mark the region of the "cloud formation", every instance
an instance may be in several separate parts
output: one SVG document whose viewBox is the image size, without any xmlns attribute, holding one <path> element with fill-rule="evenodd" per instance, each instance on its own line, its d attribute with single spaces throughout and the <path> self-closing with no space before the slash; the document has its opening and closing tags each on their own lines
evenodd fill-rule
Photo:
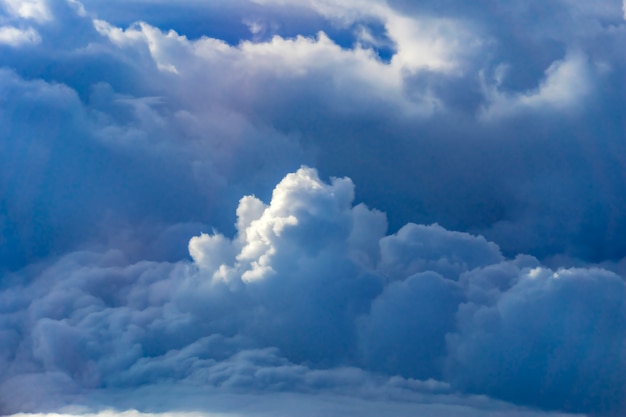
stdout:
<svg viewBox="0 0 626 417">
<path fill-rule="evenodd" d="M 75 173 L 103 169 L 83 181 L 103 190 L 85 212 L 103 209 L 121 225 L 113 232 L 108 220 L 105 234 L 124 234 L 129 225 L 138 223 L 127 203 L 113 204 L 117 196 L 134 203 L 138 212 L 151 207 L 152 213 L 140 220 L 156 234 L 173 224 L 194 223 L 229 228 L 228 214 L 241 194 L 266 192 L 281 176 L 304 163 L 318 167 L 325 175 L 348 175 L 364 186 L 357 190 L 357 198 L 389 213 L 393 230 L 408 222 L 439 223 L 448 228 L 483 234 L 498 242 L 508 255 L 526 251 L 543 258 L 561 254 L 594 262 L 622 260 L 626 252 L 619 208 L 624 206 L 623 193 L 621 123 L 613 110 L 619 108 L 623 95 L 613 88 L 625 64 L 619 52 L 625 26 L 614 1 L 587 8 L 575 2 L 557 2 L 536 15 L 541 6 L 487 3 L 479 8 L 452 2 L 443 8 L 426 2 L 418 6 L 397 2 L 374 2 L 369 8 L 350 3 L 314 2 L 299 5 L 269 2 L 242 5 L 240 19 L 278 28 L 265 36 L 224 40 L 217 37 L 193 38 L 141 20 L 142 6 L 132 2 L 116 12 L 97 0 L 82 8 L 77 2 L 51 1 L 6 5 L 5 48 L 3 64 L 16 74 L 7 78 L 19 85 L 43 81 L 76 95 L 76 108 L 63 131 L 75 130 L 80 146 L 95 148 L 99 164 L 91 164 L 87 157 L 75 158 Z M 184 30 L 203 9 L 191 1 L 156 4 Z M 45 248 L 25 248 L 29 254 L 43 256 L 55 247 L 84 247 L 85 239 L 68 237 L 64 246 L 58 241 Z M 148 191 L 165 189 L 175 195 L 163 200 L 178 201 L 182 211 L 155 201 Z M 105 167 L 113 165 L 122 178 L 136 178 L 114 188 Z M 283 30 L 291 33 L 288 16 L 296 16 L 307 33 L 281 36 Z M 27 117 L 11 117 L 15 137 L 29 128 Z M 33 114 L 22 100 L 14 100 L 6 114 Z M 26 265 L 27 254 L 4 256 L 4 264 Z M 161 186 L 164 180 L 154 166 L 165 167 L 177 186 Z M 234 11 L 207 5 L 208 10 L 232 20 Z M 100 12 L 112 20 L 140 22 L 123 28 L 98 17 Z M 39 100 L 40 112 L 48 112 L 70 102 L 60 100 L 49 109 Z M 48 118 L 37 118 L 45 132 L 55 131 Z M 43 227 L 59 229 L 53 218 L 65 217 L 61 209 Z M 28 234 L 23 221 L 8 236 Z M 94 236 L 94 219 L 80 223 Z M 425 59 L 432 55 L 433 65 L 414 62 L 413 56 Z M 62 28 L 71 26 L 81 35 L 73 36 Z M 34 136 L 25 141 L 10 140 L 27 148 Z M 559 18 L 549 27 L 543 15 Z M 55 206 L 42 196 L 47 211 Z M 533 29 L 519 33 L 524 22 Z M 198 209 L 208 204 L 216 208 L 211 211 Z M 24 161 L 29 171 L 39 167 Z M 33 240 L 19 237 L 23 245 Z"/>
<path fill-rule="evenodd" d="M 455 391 L 486 395 L 528 406 L 575 412 L 615 412 L 623 409 L 622 399 L 626 384 L 621 367 L 626 325 L 623 321 L 626 291 L 622 277 L 602 269 L 548 269 L 528 255 L 506 260 L 495 244 L 465 233 L 449 231 L 437 225 L 423 226 L 408 224 L 395 234 L 386 235 L 386 216 L 361 204 L 353 207 L 354 185 L 346 178 L 324 183 L 312 168 L 303 168 L 286 176 L 275 188 L 268 204 L 250 195 L 239 200 L 237 234 L 231 239 L 215 232 L 191 238 L 188 246 L 194 262 L 128 262 L 120 252 L 69 254 L 50 266 L 34 271 L 26 284 L 10 285 L 2 291 L 2 407 L 5 412 L 50 410 L 65 404 L 92 405 L 101 393 L 175 383 L 226 392 L 325 392 L 341 395 L 367 389 L 360 384 L 402 383 L 407 394 L 388 392 L 421 404 L 425 396 L 454 395 Z M 140 397 L 131 407 L 149 407 L 149 398 Z"/>
<path fill-rule="evenodd" d="M 231 414 L 240 400 L 267 407 L 267 416 L 283 405 L 304 402 L 321 413 L 327 404 L 335 415 L 405 414 L 541 415 L 543 410 L 601 415 L 624 413 L 624 274 L 626 270 L 626 151 L 622 124 L 625 26 L 622 1 L 606 0 L 589 4 L 576 1 L 461 2 L 240 0 L 232 2 L 161 1 L 147 7 L 144 1 L 4 0 L 0 10 L 0 412 L 49 412 L 80 404 L 93 412 L 111 407 L 156 412 L 184 409 L 185 398 L 199 411 Z M 224 408 L 209 409 L 200 397 L 224 398 Z M 180 400 L 166 393 L 180 385 Z"/>
</svg>

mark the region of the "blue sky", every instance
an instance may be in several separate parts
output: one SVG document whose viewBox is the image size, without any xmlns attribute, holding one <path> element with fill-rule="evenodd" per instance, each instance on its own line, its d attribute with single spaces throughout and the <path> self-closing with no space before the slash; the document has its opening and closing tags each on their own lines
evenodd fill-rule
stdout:
<svg viewBox="0 0 626 417">
<path fill-rule="evenodd" d="M 610 416 L 626 414 L 626 157 L 625 88 L 626 5 L 616 0 L 441 1 L 367 0 L 108 0 L 0 0 L 0 414 L 115 416 L 512 416 Z"/>
</svg>

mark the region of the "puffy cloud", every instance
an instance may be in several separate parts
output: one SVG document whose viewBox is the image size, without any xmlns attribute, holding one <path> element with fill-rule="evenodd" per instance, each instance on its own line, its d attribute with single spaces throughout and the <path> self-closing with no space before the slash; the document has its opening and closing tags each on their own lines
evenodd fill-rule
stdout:
<svg viewBox="0 0 626 417">
<path fill-rule="evenodd" d="M 421 378 L 441 378 L 442 364 L 446 352 L 444 336 L 455 328 L 454 314 L 462 297 L 461 288 L 452 281 L 445 279 L 435 272 L 430 271 L 415 274 L 404 280 L 388 285 L 382 294 L 373 301 L 369 315 L 361 318 L 360 343 L 361 354 L 368 367 L 383 372 Z"/>
<path fill-rule="evenodd" d="M 484 394 L 523 405 L 577 412 L 619 412 L 625 406 L 619 401 L 626 385 L 620 363 L 626 337 L 623 306 L 626 295 L 623 278 L 602 269 L 547 269 L 529 255 L 506 261 L 496 245 L 478 237 L 436 226 L 410 225 L 387 237 L 385 215 L 361 205 L 353 206 L 354 186 L 348 178 L 334 178 L 326 184 L 313 169 L 304 167 L 278 182 L 267 205 L 252 195 L 240 199 L 236 234 L 232 239 L 214 232 L 193 237 L 188 244 L 194 262 L 129 262 L 119 250 L 105 253 L 78 252 L 65 256 L 52 265 L 11 275 L 0 293 L 3 342 L 0 392 L 4 412 L 56 410 L 65 405 L 99 406 L 101 400 L 123 407 L 147 407 L 151 397 L 141 391 L 182 383 L 190 396 L 204 391 L 219 396 L 228 393 L 313 393 L 368 398 L 375 392 L 382 402 L 403 398 L 419 410 L 425 401 L 447 404 L 432 414 L 439 415 L 455 403 L 471 415 L 482 405 L 457 398 L 455 391 Z M 54 399 L 46 391 L 55 385 Z"/>
<path fill-rule="evenodd" d="M 189 401 L 207 411 L 205 396 L 243 395 L 224 411 L 268 393 L 267 414 L 275 414 L 279 396 L 290 404 L 305 402 L 321 414 L 327 405 L 336 415 L 401 414 L 536 414 L 481 396 L 486 395 L 526 406 L 600 414 L 623 413 L 623 278 L 592 264 L 623 273 L 626 253 L 624 203 L 623 91 L 619 89 L 626 62 L 621 53 L 626 34 L 620 2 L 432 2 L 236 1 L 228 4 L 189 1 L 144 3 L 54 1 L 2 2 L 0 76 L 0 403 L 2 413 L 60 410 L 65 404 L 170 411 Z M 375 404 L 360 401 L 379 393 Z M 316 394 L 329 402 L 315 405 Z"/>
<path fill-rule="evenodd" d="M 118 46 L 148 52 L 160 70 L 180 76 L 171 80 L 179 85 L 182 90 L 191 93 L 193 84 L 200 82 L 215 89 L 208 98 L 210 102 L 219 98 L 233 97 L 226 101 L 246 101 L 253 105 L 265 100 L 282 102 L 294 98 L 299 94 L 312 95 L 311 99 L 327 101 L 329 94 L 334 97 L 333 109 L 340 112 L 357 112 L 364 104 L 359 90 L 367 92 L 368 100 L 384 103 L 401 112 L 412 114 L 430 114 L 434 109 L 435 104 L 428 94 L 409 100 L 402 92 L 402 69 L 383 63 L 371 49 L 359 47 L 347 50 L 342 48 L 321 31 L 314 37 L 298 36 L 292 39 L 276 36 L 265 42 L 242 41 L 238 46 L 231 46 L 219 39 L 205 38 L 191 41 L 173 31 L 165 33 L 143 22 L 124 31 L 96 19 L 95 28 Z M 288 89 L 272 98 L 269 94 L 281 84 L 289 85 Z M 308 79 L 319 83 L 317 90 L 312 90 L 303 85 L 303 81 Z M 230 74 L 227 85 L 215 83 L 215 77 L 221 77 L 225 73 Z M 197 95 L 198 91 L 185 97 L 187 101 Z"/>
<path fill-rule="evenodd" d="M 385 237 L 380 241 L 381 255 L 381 269 L 393 279 L 402 279 L 418 272 L 435 271 L 449 279 L 457 279 L 462 272 L 481 266 L 501 262 L 503 258 L 497 245 L 491 242 L 487 242 L 482 236 L 474 236 L 464 233 L 448 231 L 436 224 L 429 226 L 409 224 L 402 228 L 394 235 Z"/>
<path fill-rule="evenodd" d="M 333 179 L 331 186 L 322 183 L 313 169 L 303 168 L 295 173 L 287 175 L 273 190 L 271 203 L 266 207 L 252 196 L 240 200 L 237 238 L 232 242 L 220 235 L 204 235 L 190 240 L 190 251 L 200 270 L 217 284 L 237 288 L 243 284 L 248 290 L 253 304 L 246 325 L 254 336 L 278 347 L 290 358 L 335 362 L 350 355 L 354 342 L 353 320 L 356 315 L 366 312 L 368 300 L 380 292 L 381 280 L 372 273 L 361 270 L 360 265 L 374 264 L 377 260 L 371 258 L 371 243 L 360 239 L 384 234 L 385 217 L 360 206 L 353 208 L 351 204 L 354 197 L 353 185 L 349 179 Z M 363 229 L 371 229 L 364 234 Z"/>
<path fill-rule="evenodd" d="M 455 383 L 472 391 L 485 392 L 508 400 L 546 407 L 585 411 L 598 413 L 623 409 L 623 397 L 626 386 L 622 377 L 624 360 L 624 299 L 626 294 L 623 278 L 607 271 L 574 269 L 554 271 L 539 267 L 522 269 L 513 284 L 496 299 L 484 304 L 471 302 L 461 305 L 458 312 L 459 332 L 449 335 L 451 353 L 448 371 Z M 475 277 L 468 279 L 472 287 Z"/>
<path fill-rule="evenodd" d="M 38 33 L 33 28 L 29 28 L 25 30 L 21 29 L 11 26 L 2 26 L 0 29 L 0 44 L 5 44 L 11 46 L 16 47 L 27 44 L 35 44 L 40 43 L 41 39 Z"/>
</svg>

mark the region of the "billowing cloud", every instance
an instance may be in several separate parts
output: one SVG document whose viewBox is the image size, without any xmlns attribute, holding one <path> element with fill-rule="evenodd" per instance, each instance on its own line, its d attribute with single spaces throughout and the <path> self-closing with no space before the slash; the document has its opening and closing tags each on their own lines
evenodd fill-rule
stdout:
<svg viewBox="0 0 626 417">
<path fill-rule="evenodd" d="M 624 381 L 621 377 L 624 372 L 624 297 L 626 293 L 623 278 L 607 271 L 571 269 L 554 271 L 538 267 L 520 273 L 510 287 L 494 300 L 489 300 L 488 304 L 470 302 L 461 306 L 458 311 L 459 331 L 448 336 L 451 353 L 448 372 L 456 378 L 456 383 L 469 389 L 488 393 L 512 401 L 557 408 L 584 409 L 593 403 L 593 412 L 612 412 L 623 408 Z M 472 272 L 467 278 L 471 287 L 476 277 L 482 293 L 485 278 L 478 272 Z M 505 277 L 506 272 L 489 272 Z"/>
<path fill-rule="evenodd" d="M 625 413 L 624 316 L 626 145 L 623 122 L 626 25 L 621 1 L 498 1 L 462 2 L 237 0 L 233 2 L 146 1 L 5 0 L 0 7 L 0 412 L 98 413 L 105 409 L 237 415 L 305 414 L 297 406 L 305 403 L 310 415 L 540 415 L 563 412 L 609 415 Z"/>
<path fill-rule="evenodd" d="M 432 226 L 407 225 L 396 234 L 386 236 L 386 216 L 361 204 L 353 207 L 354 185 L 346 178 L 322 182 L 313 168 L 303 168 L 286 176 L 275 188 L 267 205 L 252 195 L 240 199 L 236 235 L 231 239 L 215 232 L 191 238 L 188 246 L 194 262 L 129 262 L 118 250 L 103 254 L 84 252 L 68 254 L 54 264 L 31 272 L 22 284 L 10 285 L 2 291 L 2 407 L 5 412 L 52 410 L 62 405 L 101 406 L 99 398 L 116 398 L 121 389 L 129 392 L 156 384 L 182 384 L 190 390 L 210 390 L 213 395 L 280 392 L 305 393 L 316 391 L 350 397 L 382 384 L 379 395 L 404 396 L 419 409 L 424 401 L 448 402 L 443 397 L 460 392 L 484 394 L 523 405 L 577 412 L 619 412 L 626 381 L 619 365 L 626 338 L 623 307 L 626 294 L 622 277 L 602 269 L 548 269 L 528 255 L 507 261 L 496 245 L 480 237 Z M 122 402 L 127 407 L 147 409 L 151 397 L 138 396 L 136 401 Z M 404 394 L 388 387 L 402 380 Z M 469 412 L 478 405 L 456 399 Z"/>
</svg>

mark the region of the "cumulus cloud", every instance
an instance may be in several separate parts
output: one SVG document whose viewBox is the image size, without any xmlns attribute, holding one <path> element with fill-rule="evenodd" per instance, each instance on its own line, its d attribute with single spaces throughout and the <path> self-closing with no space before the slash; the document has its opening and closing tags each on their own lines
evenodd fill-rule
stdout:
<svg viewBox="0 0 626 417">
<path fill-rule="evenodd" d="M 97 31 L 106 36 L 116 45 L 148 52 L 160 70 L 184 76 L 175 80 L 185 90 L 191 89 L 190 82 L 201 82 L 213 85 L 216 77 L 229 72 L 230 78 L 227 85 L 215 85 L 214 95 L 234 95 L 235 99 L 250 101 L 274 100 L 283 101 L 287 98 L 280 95 L 271 98 L 267 95 L 280 84 L 288 84 L 295 94 L 313 95 L 312 99 L 316 100 L 329 94 L 334 96 L 334 110 L 342 112 L 357 112 L 364 104 L 358 90 L 367 91 L 368 99 L 384 103 L 399 111 L 414 114 L 428 114 L 434 110 L 433 98 L 426 94 L 420 99 L 410 100 L 402 94 L 401 69 L 382 63 L 372 50 L 365 48 L 343 49 L 321 31 L 313 37 L 298 36 L 293 39 L 275 36 L 266 42 L 255 42 L 245 41 L 237 46 L 231 46 L 221 40 L 209 38 L 191 40 L 173 31 L 166 33 L 144 22 L 125 30 L 113 26 L 97 19 L 94 24 Z M 318 85 L 318 91 L 310 90 L 303 84 L 303 80 L 314 80 Z M 244 82 L 248 89 L 241 89 Z M 351 94 L 338 94 L 345 91 Z M 263 82 L 270 84 L 264 87 Z"/>
<path fill-rule="evenodd" d="M 554 408 L 584 409 L 594 402 L 593 413 L 610 412 L 623 408 L 624 380 L 619 376 L 623 374 L 624 354 L 624 279 L 608 271 L 573 269 L 552 271 L 539 266 L 518 274 L 512 286 L 499 297 L 487 304 L 470 302 L 461 306 L 458 311 L 459 332 L 448 335 L 451 353 L 448 371 L 459 385 L 513 401 Z M 467 278 L 470 283 L 481 274 L 474 272 Z M 567 391 L 567 399 L 562 396 Z"/>
<path fill-rule="evenodd" d="M 251 415 L 307 404 L 313 414 L 370 415 L 541 415 L 546 410 L 607 415 L 624 413 L 624 264 L 626 244 L 623 108 L 624 43 L 626 35 L 621 2 L 447 2 L 238 1 L 229 6 L 191 1 L 146 3 L 51 1 L 3 2 L 0 22 L 0 401 L 1 413 L 61 411 L 67 406 L 83 406 L 92 413 L 109 407 L 156 412 L 182 410 Z M 221 399 L 223 407 L 211 409 L 206 398 Z"/>
<path fill-rule="evenodd" d="M 1 399 L 3 412 L 50 411 L 66 405 L 100 406 L 99 401 L 119 401 L 119 407 L 144 408 L 150 404 L 150 396 L 120 394 L 176 383 L 193 393 L 208 389 L 213 395 L 288 392 L 300 395 L 315 392 L 360 398 L 402 399 L 420 410 L 424 401 L 459 406 L 471 415 L 479 407 L 500 407 L 458 399 L 455 391 L 482 394 L 528 406 L 577 412 L 614 412 L 624 409 L 620 399 L 626 387 L 622 369 L 611 364 L 621 363 L 626 327 L 621 317 L 626 294 L 622 277 L 602 269 L 548 269 L 528 255 L 507 261 L 496 245 L 478 236 L 449 231 L 439 226 L 408 225 L 395 234 L 386 236 L 386 216 L 361 204 L 354 206 L 354 186 L 348 178 L 332 178 L 329 184 L 321 180 L 315 170 L 304 167 L 280 180 L 267 204 L 250 195 L 239 200 L 237 234 L 231 239 L 216 232 L 191 238 L 188 246 L 194 262 L 129 262 L 119 250 L 102 253 L 79 252 L 67 255 L 52 265 L 28 272 L 31 277 L 8 276 L 22 284 L 3 286 L 1 319 L 3 339 Z"/>
</svg>

